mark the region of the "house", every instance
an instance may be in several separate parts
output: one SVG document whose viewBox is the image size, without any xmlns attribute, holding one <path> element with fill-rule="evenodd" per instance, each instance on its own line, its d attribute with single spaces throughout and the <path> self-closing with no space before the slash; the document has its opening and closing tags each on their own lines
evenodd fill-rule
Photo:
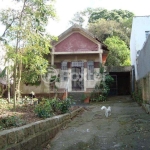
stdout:
<svg viewBox="0 0 150 150">
<path fill-rule="evenodd" d="M 50 78 L 55 76 L 59 76 L 60 78 L 60 82 L 56 82 L 57 90 L 58 93 L 63 93 L 67 88 L 68 92 L 91 92 L 95 86 L 95 85 L 99 80 L 95 75 L 94 73 L 99 71 L 99 64 L 105 64 L 106 59 L 109 51 L 106 45 L 105 45 L 86 30 L 81 27 L 78 25 L 74 25 L 68 29 L 64 32 L 58 37 L 58 41 L 52 43 L 52 48 L 50 53 L 47 57 L 51 67 L 49 69 L 48 73 L 45 75 L 41 77 L 41 84 L 38 86 L 32 86 L 22 85 L 21 88 L 23 94 L 27 94 L 33 91 L 38 95 L 50 95 L 48 94 L 53 93 L 57 92 L 52 83 L 56 80 L 51 80 L 51 83 L 49 83 Z"/>
<path fill-rule="evenodd" d="M 150 16 L 135 16 L 134 18 L 133 16 L 132 28 L 130 42 L 130 50 L 131 64 L 133 67 L 133 74 L 135 74 L 135 80 L 138 80 L 137 67 L 137 58 L 139 55 L 150 32 Z"/>
</svg>

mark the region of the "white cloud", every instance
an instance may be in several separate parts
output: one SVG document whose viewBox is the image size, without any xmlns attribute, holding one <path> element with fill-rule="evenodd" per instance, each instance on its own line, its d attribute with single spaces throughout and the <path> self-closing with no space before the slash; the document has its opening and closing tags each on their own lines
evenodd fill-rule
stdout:
<svg viewBox="0 0 150 150">
<path fill-rule="evenodd" d="M 4 9 L 11 8 L 17 8 L 16 4 L 17 6 L 17 2 L 15 2 L 12 0 L 0 0 L 0 9 Z M 14 7 L 14 6 L 15 6 L 15 7 Z"/>
<path fill-rule="evenodd" d="M 89 7 L 91 0 L 57 0 L 56 3 L 55 7 L 57 12 L 58 17 L 59 15 L 59 20 L 57 21 L 50 21 L 48 27 L 47 26 L 47 31 L 53 35 L 57 36 L 67 29 L 68 28 L 70 27 L 69 20 L 71 20 L 72 19 L 74 14 L 79 11 L 82 11 L 88 7 Z"/>
<path fill-rule="evenodd" d="M 57 0 L 56 5 L 56 7 L 57 13 L 60 18 L 59 22 L 54 22 L 49 24 L 48 30 L 51 34 L 58 35 L 62 33 L 64 31 L 69 27 L 68 22 L 69 24 L 69 20 L 71 20 L 73 16 L 77 11 L 81 11 L 88 7 L 96 8 L 99 7 L 104 8 L 109 10 L 118 9 L 128 10 L 132 12 L 137 16 L 148 15 L 150 15 L 149 0 L 110 0 Z"/>
<path fill-rule="evenodd" d="M 93 0 L 93 6 L 91 7 L 100 7 L 105 8 L 109 10 L 115 9 L 119 9 L 128 10 L 134 13 L 137 16 L 138 15 L 142 16 L 140 15 L 150 15 L 149 2 L 149 0 L 137 0 L 139 1 L 135 0 Z"/>
</svg>

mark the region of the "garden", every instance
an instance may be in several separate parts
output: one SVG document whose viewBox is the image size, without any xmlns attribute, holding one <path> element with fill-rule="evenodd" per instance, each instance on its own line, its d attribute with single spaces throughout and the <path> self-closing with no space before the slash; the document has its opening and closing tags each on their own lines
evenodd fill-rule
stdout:
<svg viewBox="0 0 150 150">
<path fill-rule="evenodd" d="M 33 122 L 47 118 L 58 115 L 73 111 L 73 110 L 77 108 L 78 107 L 74 107 L 71 105 L 73 100 L 70 98 L 65 99 L 67 100 L 61 100 L 57 98 L 41 98 L 40 101 L 36 98 L 25 97 L 22 101 L 17 102 L 15 110 L 14 109 L 13 104 L 13 100 L 11 100 L 8 104 L 7 99 L 1 98 L 0 101 L 0 130 L 8 129 L 13 127 L 17 127 Z"/>
</svg>

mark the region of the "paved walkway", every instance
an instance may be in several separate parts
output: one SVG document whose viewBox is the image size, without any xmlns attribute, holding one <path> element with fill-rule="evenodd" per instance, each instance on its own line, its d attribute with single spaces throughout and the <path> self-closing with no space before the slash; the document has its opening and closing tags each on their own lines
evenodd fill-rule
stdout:
<svg viewBox="0 0 150 150">
<path fill-rule="evenodd" d="M 141 106 L 131 100 L 130 96 L 121 96 L 119 97 L 115 97 L 111 98 L 106 102 L 99 103 L 95 104 L 91 104 L 85 107 L 85 111 L 77 117 L 72 120 L 65 128 L 58 133 L 48 146 L 50 147 L 49 150 L 150 150 L 150 115 L 145 113 Z M 103 105 L 112 107 L 112 115 L 108 118 L 105 117 L 104 112 L 100 109 Z"/>
</svg>

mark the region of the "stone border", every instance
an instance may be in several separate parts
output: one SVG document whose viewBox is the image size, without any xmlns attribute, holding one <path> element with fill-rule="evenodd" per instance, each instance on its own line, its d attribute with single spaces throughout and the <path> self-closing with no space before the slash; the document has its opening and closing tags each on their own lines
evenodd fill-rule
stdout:
<svg viewBox="0 0 150 150">
<path fill-rule="evenodd" d="M 47 119 L 28 124 L 17 128 L 13 128 L 8 130 L 4 130 L 0 132 L 0 150 L 39 150 L 43 147 L 68 123 L 70 122 L 72 118 L 73 118 L 80 113 L 79 112 L 83 111 L 83 108 L 81 107 L 72 112 L 61 115 L 55 116 L 51 118 L 47 118 Z"/>
</svg>

